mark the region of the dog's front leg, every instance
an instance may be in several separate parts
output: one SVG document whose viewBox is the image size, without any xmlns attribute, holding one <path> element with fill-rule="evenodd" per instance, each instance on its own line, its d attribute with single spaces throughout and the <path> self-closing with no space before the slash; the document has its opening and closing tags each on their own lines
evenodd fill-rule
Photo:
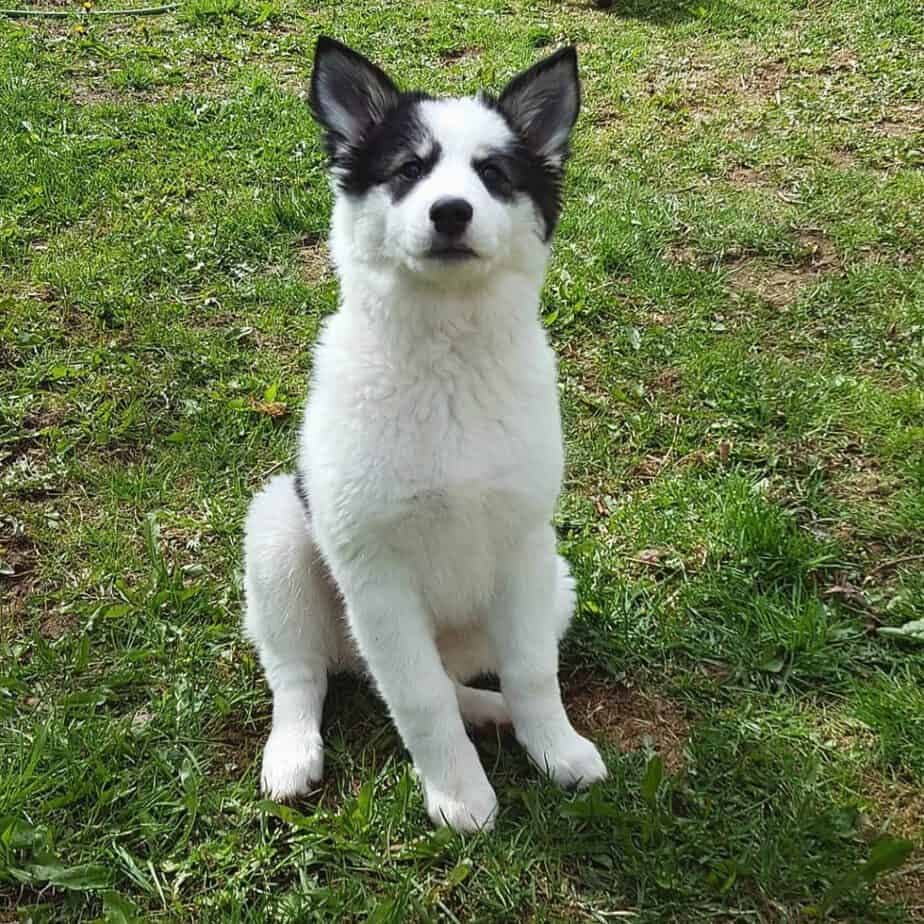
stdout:
<svg viewBox="0 0 924 924">
<path fill-rule="evenodd" d="M 562 702 L 558 676 L 558 641 L 571 618 L 573 607 L 573 583 L 565 564 L 556 554 L 553 530 L 547 528 L 526 539 L 509 560 L 501 580 L 497 609 L 487 624 L 497 650 L 501 690 L 510 711 L 516 736 L 536 765 L 560 785 L 584 787 L 607 776 L 606 768 L 594 744 L 576 732 L 569 721 Z"/>
<path fill-rule="evenodd" d="M 438 653 L 431 623 L 411 577 L 399 566 L 380 566 L 343 586 L 350 623 L 363 657 L 421 777 L 427 810 L 434 823 L 463 831 L 493 828 L 497 805 L 496 796 L 486 776 L 475 749 L 464 728 L 453 682 L 448 678 Z"/>
</svg>

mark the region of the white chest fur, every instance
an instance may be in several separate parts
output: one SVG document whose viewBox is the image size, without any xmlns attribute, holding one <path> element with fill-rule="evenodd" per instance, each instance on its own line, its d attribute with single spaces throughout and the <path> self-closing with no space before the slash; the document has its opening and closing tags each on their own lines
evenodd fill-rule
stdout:
<svg viewBox="0 0 924 924">
<path fill-rule="evenodd" d="M 549 521 L 560 484 L 563 463 L 554 358 L 529 299 L 526 305 L 492 305 L 490 311 L 471 311 L 471 305 L 461 305 L 455 318 L 441 305 L 441 321 L 413 325 L 383 315 L 345 309 L 329 321 L 317 353 L 314 380 L 303 426 L 301 460 L 309 489 L 318 544 L 327 557 L 391 554 L 414 566 L 441 622 L 455 622 L 477 607 L 479 596 L 492 592 L 497 562 L 520 535 Z"/>
</svg>

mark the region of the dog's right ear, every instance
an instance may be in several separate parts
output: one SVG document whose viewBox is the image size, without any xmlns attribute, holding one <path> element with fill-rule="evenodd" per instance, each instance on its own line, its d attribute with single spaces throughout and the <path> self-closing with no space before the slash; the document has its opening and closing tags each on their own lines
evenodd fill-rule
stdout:
<svg viewBox="0 0 924 924">
<path fill-rule="evenodd" d="M 323 36 L 317 41 L 310 91 L 310 105 L 315 118 L 328 132 L 328 150 L 332 155 L 358 145 L 373 126 L 382 120 L 390 108 L 397 103 L 399 92 L 392 80 L 379 68 L 360 54 L 333 39 Z"/>
</svg>

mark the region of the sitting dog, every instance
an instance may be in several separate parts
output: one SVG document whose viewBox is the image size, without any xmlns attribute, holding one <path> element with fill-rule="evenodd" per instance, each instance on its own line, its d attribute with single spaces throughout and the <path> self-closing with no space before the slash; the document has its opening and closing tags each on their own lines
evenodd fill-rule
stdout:
<svg viewBox="0 0 924 924">
<path fill-rule="evenodd" d="M 330 242 L 341 289 L 340 310 L 326 322 L 317 347 L 294 475 L 275 476 L 251 503 L 246 526 L 246 632 L 257 648 L 273 697 L 272 729 L 263 756 L 262 787 L 274 799 L 287 799 L 306 792 L 323 774 L 321 719 L 329 672 L 357 670 L 373 679 L 413 760 L 432 822 L 462 831 L 492 828 L 498 803 L 464 724 L 509 723 L 533 762 L 562 786 L 586 786 L 607 776 L 596 746 L 573 730 L 563 706 L 557 677 L 559 641 L 573 615 L 575 592 L 568 566 L 558 554 L 551 522 L 564 468 L 555 358 L 538 315 L 539 295 L 559 210 L 563 169 L 580 102 L 576 51 L 567 47 L 515 77 L 499 96 L 435 99 L 422 92 L 403 93 L 379 67 L 338 42 L 322 37 L 317 45 L 309 98 L 323 131 L 335 196 Z M 463 685 L 482 673 L 497 675 L 501 693 Z"/>
</svg>

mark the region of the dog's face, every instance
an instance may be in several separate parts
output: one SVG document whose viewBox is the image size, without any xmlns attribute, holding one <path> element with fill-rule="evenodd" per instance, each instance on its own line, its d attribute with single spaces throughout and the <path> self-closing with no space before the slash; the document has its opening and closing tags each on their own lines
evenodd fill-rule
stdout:
<svg viewBox="0 0 924 924">
<path fill-rule="evenodd" d="M 386 74 L 359 54 L 330 39 L 322 38 L 317 45 L 310 97 L 314 115 L 323 127 L 338 201 L 348 213 L 346 233 L 351 255 L 369 264 L 447 284 L 466 281 L 496 268 L 527 270 L 535 264 L 537 252 L 544 254 L 558 219 L 562 176 L 569 135 L 578 114 L 580 96 L 575 50 L 568 47 L 514 78 L 499 96 L 438 100 L 421 93 L 401 93 Z"/>
</svg>

